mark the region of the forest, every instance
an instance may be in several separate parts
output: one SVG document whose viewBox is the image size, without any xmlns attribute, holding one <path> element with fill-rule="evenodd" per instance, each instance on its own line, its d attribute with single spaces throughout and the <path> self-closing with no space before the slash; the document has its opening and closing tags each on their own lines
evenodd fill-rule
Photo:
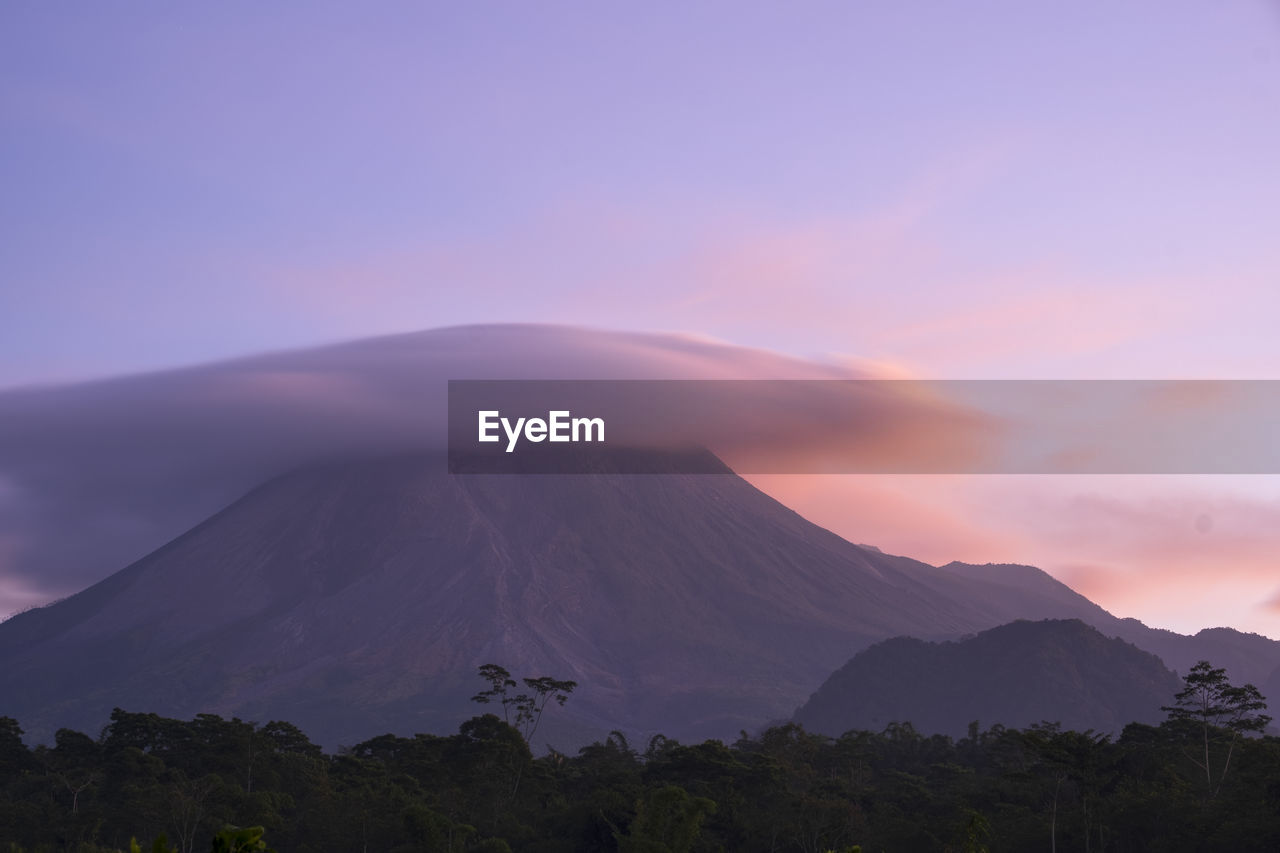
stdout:
<svg viewBox="0 0 1280 853">
<path fill-rule="evenodd" d="M 27 746 L 18 720 L 0 716 L 0 852 L 11 853 L 139 851 L 406 851 L 691 853 L 695 851 L 834 853 L 885 851 L 1280 851 L 1280 738 L 1267 733 L 1264 698 L 1251 686 L 1236 687 L 1204 661 L 1191 670 L 1160 726 L 1130 724 L 1117 736 L 1065 730 L 1051 721 L 1021 729 L 971 724 L 966 738 L 921 735 L 907 722 L 830 739 L 785 723 L 726 742 L 679 743 L 659 735 L 635 744 L 619 731 L 570 755 L 537 740 L 538 723 L 570 700 L 575 683 L 543 677 L 517 680 L 497 664 L 480 668 L 482 711 L 451 735 L 379 736 L 328 755 L 290 722 L 252 723 L 203 713 L 188 721 L 116 709 L 98 737 L 62 728 L 51 745 Z"/>
</svg>

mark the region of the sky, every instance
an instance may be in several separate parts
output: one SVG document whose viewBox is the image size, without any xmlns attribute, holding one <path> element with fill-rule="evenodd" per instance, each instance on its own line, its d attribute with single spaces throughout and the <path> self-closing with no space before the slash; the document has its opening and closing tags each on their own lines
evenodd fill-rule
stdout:
<svg viewBox="0 0 1280 853">
<path fill-rule="evenodd" d="M 529 322 L 688 335 L 820 362 L 930 378 L 1278 378 L 1280 166 L 1280 6 L 1273 2 L 885 3 L 416 4 L 79 4 L 16 3 L 0 10 L 0 389 L 107 377 L 334 341 L 472 323 Z M 1272 570 L 1280 483 L 1259 477 L 1228 480 L 775 480 L 767 486 L 786 502 L 844 534 L 923 558 L 1037 562 L 1119 612 L 1186 629 L 1226 620 L 1280 637 L 1280 573 Z"/>
</svg>

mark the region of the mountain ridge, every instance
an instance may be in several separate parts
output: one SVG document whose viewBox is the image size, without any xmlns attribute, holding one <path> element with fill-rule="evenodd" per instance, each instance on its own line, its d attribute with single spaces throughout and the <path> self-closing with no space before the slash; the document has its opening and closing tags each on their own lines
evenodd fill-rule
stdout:
<svg viewBox="0 0 1280 853">
<path fill-rule="evenodd" d="M 679 737 L 724 736 L 786 715 L 855 653 L 886 637 L 956 638 L 1023 618 L 1085 618 L 1102 628 L 1162 638 L 1120 620 L 1039 570 L 1013 584 L 865 549 L 813 524 L 735 475 L 448 476 L 436 455 L 411 454 L 361 458 L 305 467 L 267 481 L 149 555 L 57 605 L 21 614 L 0 625 L 0 712 L 16 716 L 39 737 L 60 725 L 94 728 L 117 705 L 179 716 L 206 711 L 259 719 L 294 718 L 327 743 L 348 743 L 385 731 L 441 731 L 474 712 L 475 667 L 494 661 L 520 676 L 548 675 L 580 682 L 564 720 L 589 731 L 659 732 Z M 1209 638 L 1255 656 L 1257 643 L 1228 634 Z"/>
</svg>

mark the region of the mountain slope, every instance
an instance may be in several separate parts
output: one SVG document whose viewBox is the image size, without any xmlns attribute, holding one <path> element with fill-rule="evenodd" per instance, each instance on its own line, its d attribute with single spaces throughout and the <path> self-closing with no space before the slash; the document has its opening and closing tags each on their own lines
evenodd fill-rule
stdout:
<svg viewBox="0 0 1280 853">
<path fill-rule="evenodd" d="M 379 733 L 450 729 L 468 713 L 478 664 L 497 661 L 519 675 L 553 675 L 582 683 L 565 716 L 593 729 L 659 730 L 682 737 L 724 735 L 788 714 L 833 669 L 869 643 L 893 635 L 952 637 L 1017 618 L 1079 615 L 1052 594 L 1001 596 L 998 589 L 963 584 L 938 568 L 860 548 L 806 521 L 731 473 L 698 476 L 669 474 L 668 459 L 653 456 L 655 475 L 446 477 L 437 457 L 404 456 L 312 467 L 272 480 L 161 549 L 72 598 L 0 624 L 0 710 L 44 735 L 60 724 L 96 728 L 115 705 L 176 715 L 213 711 L 257 719 L 288 717 L 332 744 Z"/>
<path fill-rule="evenodd" d="M 963 736 L 970 722 L 977 719 L 984 728 L 997 723 L 1021 728 L 1044 720 L 1061 722 L 1065 728 L 1117 733 L 1130 721 L 1154 723 L 1162 719 L 1161 704 L 1169 704 L 1182 683 L 1157 657 L 1119 639 L 1109 638 L 1079 620 L 1050 620 L 1038 622 L 1019 621 L 989 630 L 962 641 L 936 643 L 897 637 L 860 652 L 838 671 L 796 712 L 795 719 L 811 730 L 835 736 L 852 729 L 882 730 L 888 723 L 910 721 L 920 732 Z"/>
</svg>

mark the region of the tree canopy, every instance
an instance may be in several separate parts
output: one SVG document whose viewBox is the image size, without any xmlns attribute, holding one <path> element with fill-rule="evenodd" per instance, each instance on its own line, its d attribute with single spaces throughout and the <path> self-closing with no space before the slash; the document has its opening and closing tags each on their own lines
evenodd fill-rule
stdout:
<svg viewBox="0 0 1280 853">
<path fill-rule="evenodd" d="M 683 743 L 659 736 L 635 740 L 619 730 L 571 755 L 531 750 L 518 706 L 537 712 L 559 705 L 566 681 L 527 679 L 522 700 L 502 667 L 487 670 L 491 703 L 509 698 L 510 721 L 491 713 L 466 720 L 453 735 L 384 735 L 326 754 L 288 722 L 255 723 L 205 714 L 186 721 L 117 709 L 99 737 L 63 729 L 51 745 L 26 746 L 17 720 L 0 717 L 0 842 L 3 853 L 259 851 L 476 851 L 702 853 L 826 853 L 832 851 L 1210 850 L 1269 851 L 1280 849 L 1280 738 L 1267 734 L 1257 689 L 1233 687 L 1222 672 L 1207 665 L 1191 670 L 1161 725 L 1131 724 L 1117 737 L 1068 730 L 1050 721 L 1021 730 L 973 723 L 964 738 L 922 734 L 907 722 L 830 738 L 788 723 L 741 735 L 735 742 Z"/>
</svg>

